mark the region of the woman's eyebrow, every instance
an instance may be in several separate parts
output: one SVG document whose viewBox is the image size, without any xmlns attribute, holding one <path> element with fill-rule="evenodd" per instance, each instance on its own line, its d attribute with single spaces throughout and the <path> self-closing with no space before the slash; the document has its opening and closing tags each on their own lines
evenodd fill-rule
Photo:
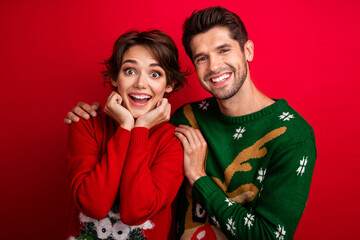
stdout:
<svg viewBox="0 0 360 240">
<path fill-rule="evenodd" d="M 148 66 L 155 67 L 157 66 L 160 67 L 160 64 L 156 63 L 152 63 Z"/>
<path fill-rule="evenodd" d="M 136 64 L 138 63 L 134 60 L 128 59 L 124 61 L 123 60 L 122 65 L 124 65 L 126 63 L 131 63 Z"/>
</svg>

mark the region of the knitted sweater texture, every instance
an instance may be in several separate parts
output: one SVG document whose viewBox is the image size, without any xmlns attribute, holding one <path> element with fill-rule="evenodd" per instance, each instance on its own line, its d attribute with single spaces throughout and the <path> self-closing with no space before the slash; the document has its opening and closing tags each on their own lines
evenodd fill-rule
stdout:
<svg viewBox="0 0 360 240">
<path fill-rule="evenodd" d="M 158 125 L 149 130 L 142 127 L 136 127 L 129 131 L 120 127 L 106 114 L 101 113 L 96 117 L 87 121 L 82 120 L 78 123 L 71 124 L 67 152 L 67 170 L 69 174 L 72 195 L 69 222 L 69 239 L 167 239 L 171 223 L 171 204 L 174 199 L 183 180 L 183 153 L 180 141 L 174 135 L 174 126 L 167 123 Z"/>
<path fill-rule="evenodd" d="M 314 134 L 310 125 L 284 100 L 278 100 L 273 104 L 255 113 L 238 117 L 231 117 L 221 114 L 215 98 L 208 99 L 183 106 L 174 113 L 171 121 L 174 125 L 185 124 L 200 129 L 208 145 L 206 164 L 206 176 L 199 178 L 194 184 L 192 190 L 185 181 L 179 193 L 178 199 L 177 218 L 178 224 L 177 239 L 292 239 L 303 212 L 307 199 L 316 158 L 316 151 Z"/>
</svg>

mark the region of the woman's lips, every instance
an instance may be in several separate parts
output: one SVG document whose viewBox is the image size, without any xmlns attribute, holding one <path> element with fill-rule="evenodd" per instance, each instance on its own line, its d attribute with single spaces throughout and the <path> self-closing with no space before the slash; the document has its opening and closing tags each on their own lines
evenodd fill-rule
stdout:
<svg viewBox="0 0 360 240">
<path fill-rule="evenodd" d="M 149 101 L 152 97 L 150 95 L 141 93 L 131 93 L 128 95 L 131 102 L 134 106 L 141 107 L 146 106 Z"/>
</svg>

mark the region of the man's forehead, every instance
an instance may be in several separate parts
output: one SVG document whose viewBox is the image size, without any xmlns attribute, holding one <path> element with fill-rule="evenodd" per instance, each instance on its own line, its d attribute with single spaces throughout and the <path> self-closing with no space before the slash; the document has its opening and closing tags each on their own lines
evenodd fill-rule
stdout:
<svg viewBox="0 0 360 240">
<path fill-rule="evenodd" d="M 227 27 L 214 27 L 206 32 L 195 35 L 192 39 L 190 43 L 191 51 L 192 49 L 193 54 L 197 54 L 194 52 L 201 52 L 207 50 L 214 50 L 221 46 L 226 45 L 232 45 L 237 42 L 231 38 L 231 34 Z"/>
</svg>

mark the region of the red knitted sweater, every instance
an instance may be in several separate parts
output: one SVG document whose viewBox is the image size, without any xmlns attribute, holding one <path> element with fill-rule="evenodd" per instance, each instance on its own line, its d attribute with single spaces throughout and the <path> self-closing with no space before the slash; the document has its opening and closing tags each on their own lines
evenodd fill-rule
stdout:
<svg viewBox="0 0 360 240">
<path fill-rule="evenodd" d="M 171 224 L 171 205 L 183 180 L 183 153 L 181 144 L 174 135 L 174 126 L 168 123 L 159 124 L 151 129 L 137 127 L 129 131 L 120 127 L 108 116 L 101 112 L 98 116 L 89 120 L 71 124 L 67 152 L 67 171 L 69 175 L 72 195 L 70 208 L 69 225 L 69 234 L 70 238 L 80 235 L 85 236 L 95 236 L 101 239 L 126 239 L 119 237 L 155 239 L 167 239 Z"/>
</svg>

